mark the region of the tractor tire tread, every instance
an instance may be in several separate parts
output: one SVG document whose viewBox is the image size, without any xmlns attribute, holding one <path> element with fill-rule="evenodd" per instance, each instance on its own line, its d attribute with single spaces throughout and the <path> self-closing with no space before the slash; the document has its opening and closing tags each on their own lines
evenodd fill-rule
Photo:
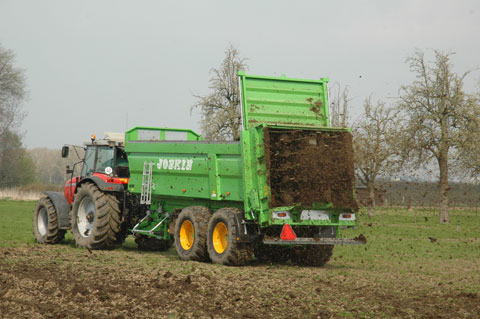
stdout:
<svg viewBox="0 0 480 319">
<path fill-rule="evenodd" d="M 55 207 L 53 203 L 47 195 L 43 195 L 38 201 L 34 210 L 33 228 L 36 241 L 43 244 L 55 244 L 63 240 L 65 235 L 65 230 L 58 229 L 58 218 L 57 213 Z M 43 236 L 39 233 L 37 220 L 39 211 L 43 207 L 45 207 L 47 214 L 47 233 Z"/>
<path fill-rule="evenodd" d="M 118 241 L 118 234 L 120 231 L 120 226 L 121 212 L 119 206 L 119 201 L 113 193 L 105 193 L 99 190 L 97 186 L 91 183 L 84 183 L 79 189 L 75 198 L 71 215 L 71 224 L 74 240 L 77 246 L 79 246 L 90 249 L 111 249 Z M 88 193 L 86 195 L 91 196 L 96 208 L 95 215 L 96 219 L 92 235 L 86 238 L 80 235 L 76 226 L 76 212 L 80 203 L 84 196 L 79 196 L 84 192 Z"/>
</svg>

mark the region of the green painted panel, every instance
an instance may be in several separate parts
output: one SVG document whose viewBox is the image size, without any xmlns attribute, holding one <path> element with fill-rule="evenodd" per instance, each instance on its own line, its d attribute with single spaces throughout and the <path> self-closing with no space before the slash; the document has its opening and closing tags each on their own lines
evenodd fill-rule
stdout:
<svg viewBox="0 0 480 319">
<path fill-rule="evenodd" d="M 125 133 L 125 138 L 126 142 L 134 140 L 153 141 L 201 141 L 202 139 L 200 135 L 191 130 L 187 129 L 165 128 L 148 127 L 138 126 L 140 127 L 135 127 L 129 130 Z"/>
<path fill-rule="evenodd" d="M 137 128 L 129 131 L 129 137 L 126 141 L 125 149 L 128 155 L 130 173 L 129 192 L 141 194 L 144 163 L 153 163 L 152 172 L 152 200 L 167 197 L 185 198 L 194 201 L 200 199 L 219 201 L 227 200 L 232 201 L 243 201 L 243 176 L 241 151 L 239 142 L 225 143 L 211 143 L 199 141 L 164 141 L 138 140 L 139 136 L 138 131 L 144 128 Z"/>
<path fill-rule="evenodd" d="M 241 84 L 243 120 L 244 127 L 254 127 L 263 124 L 270 126 L 305 127 L 315 127 L 317 128 L 329 126 L 327 92 L 326 85 L 329 79 L 312 80 L 296 79 L 284 77 L 272 77 L 248 75 L 241 71 L 239 73 Z"/>
</svg>

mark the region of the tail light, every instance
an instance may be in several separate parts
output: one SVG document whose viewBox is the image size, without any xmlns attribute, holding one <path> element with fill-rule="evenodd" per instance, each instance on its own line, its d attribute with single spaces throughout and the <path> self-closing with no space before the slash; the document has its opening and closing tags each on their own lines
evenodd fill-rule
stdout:
<svg viewBox="0 0 480 319">
<path fill-rule="evenodd" d="M 275 211 L 277 212 L 272 212 L 272 217 L 275 219 L 290 219 L 290 212 L 288 211 Z"/>
<path fill-rule="evenodd" d="M 340 213 L 339 220 L 346 220 L 351 221 L 355 220 L 355 214 L 353 213 L 342 213 L 341 215 Z"/>
</svg>

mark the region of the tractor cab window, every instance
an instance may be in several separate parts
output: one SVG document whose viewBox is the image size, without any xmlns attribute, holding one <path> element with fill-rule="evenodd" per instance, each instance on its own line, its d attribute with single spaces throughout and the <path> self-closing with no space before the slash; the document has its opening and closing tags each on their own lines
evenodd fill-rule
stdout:
<svg viewBox="0 0 480 319">
<path fill-rule="evenodd" d="M 126 178 L 130 177 L 128 164 L 127 155 L 125 151 L 119 148 L 117 148 L 116 153 L 116 174 L 118 177 L 122 177 Z"/>
<path fill-rule="evenodd" d="M 86 150 L 84 163 L 82 170 L 82 176 L 87 176 L 92 174 L 95 172 L 104 173 L 108 173 L 107 167 L 110 167 L 110 173 L 113 172 L 114 164 L 115 149 L 108 146 L 88 146 Z"/>
<path fill-rule="evenodd" d="M 114 163 L 115 149 L 112 147 L 105 146 L 107 147 L 98 147 L 97 152 L 96 162 L 95 169 L 96 172 L 103 173 L 111 174 L 113 171 Z"/>
<path fill-rule="evenodd" d="M 90 175 L 94 172 L 95 156 L 96 147 L 92 146 L 88 146 L 85 153 L 84 161 L 81 174 L 82 177 Z"/>
</svg>

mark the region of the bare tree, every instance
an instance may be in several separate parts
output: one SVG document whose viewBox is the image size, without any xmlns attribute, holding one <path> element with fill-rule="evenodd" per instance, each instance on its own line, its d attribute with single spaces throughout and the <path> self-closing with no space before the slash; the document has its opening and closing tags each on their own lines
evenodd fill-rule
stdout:
<svg viewBox="0 0 480 319">
<path fill-rule="evenodd" d="M 348 86 L 342 88 L 342 87 L 337 81 L 331 86 L 329 87 L 330 107 L 330 125 L 333 127 L 348 127 L 348 106 L 352 99 L 349 98 L 349 91 Z"/>
<path fill-rule="evenodd" d="M 25 115 L 21 110 L 22 102 L 25 98 L 26 95 L 24 70 L 14 67 L 14 55 L 12 51 L 3 49 L 0 44 L 0 137 L 7 131 L 16 132 Z"/>
<path fill-rule="evenodd" d="M 19 131 L 21 123 L 24 118 L 25 114 L 22 110 L 22 103 L 26 96 L 26 88 L 24 70 L 14 66 L 14 53 L 10 50 L 5 50 L 0 44 L 0 187 L 11 186 L 27 183 L 33 181 L 34 171 L 31 158 L 26 154 L 21 142 L 22 135 Z"/>
<path fill-rule="evenodd" d="M 197 107 L 201 109 L 201 128 L 203 133 L 203 137 L 207 140 L 214 140 L 218 141 L 227 140 L 240 140 L 241 118 L 241 107 L 238 71 L 247 69 L 246 58 L 241 58 L 238 50 L 230 44 L 225 53 L 225 57 L 220 67 L 211 69 L 210 88 L 213 92 L 206 96 L 201 96 L 195 95 L 197 102 L 193 107 Z"/>
<path fill-rule="evenodd" d="M 425 60 L 424 52 L 418 50 L 406 60 L 417 79 L 409 85 L 402 86 L 399 106 L 406 116 L 405 143 L 406 155 L 410 158 L 414 158 L 418 166 L 433 159 L 438 163 L 439 173 L 440 213 L 440 223 L 449 223 L 450 218 L 449 209 L 449 170 L 451 163 L 451 153 L 461 148 L 465 143 L 470 127 L 479 125 L 479 118 L 474 116 L 477 105 L 477 101 L 474 96 L 466 93 L 463 88 L 464 80 L 470 71 L 460 74 L 454 73 L 451 57 L 454 53 L 446 53 L 434 49 L 435 61 L 429 62 Z"/>
<path fill-rule="evenodd" d="M 477 121 L 469 121 L 464 125 L 469 133 L 462 136 L 462 141 L 456 154 L 460 168 L 465 175 L 470 177 L 475 182 L 480 181 L 480 127 L 478 119 Z M 466 117 L 473 118 L 480 119 L 480 94 L 478 94 L 476 106 L 473 107 L 468 111 L 473 112 Z"/>
<path fill-rule="evenodd" d="M 380 101 L 374 104 L 371 97 L 367 97 L 364 102 L 364 111 L 361 118 L 353 125 L 353 140 L 356 171 L 356 176 L 361 183 L 367 187 L 369 193 L 368 208 L 368 216 L 373 216 L 375 212 L 375 196 L 376 180 L 378 176 L 389 174 L 394 170 L 399 162 L 398 150 L 396 144 L 399 128 L 398 113 L 392 108 L 387 108 L 384 102 Z"/>
</svg>

